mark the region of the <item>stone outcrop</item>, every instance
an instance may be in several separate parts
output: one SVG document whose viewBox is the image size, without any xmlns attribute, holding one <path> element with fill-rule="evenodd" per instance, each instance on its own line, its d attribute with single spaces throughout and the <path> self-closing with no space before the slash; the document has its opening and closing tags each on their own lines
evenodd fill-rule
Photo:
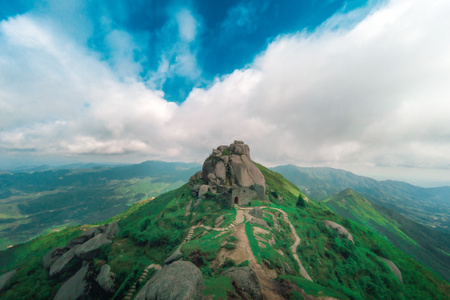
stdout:
<svg viewBox="0 0 450 300">
<path fill-rule="evenodd" d="M 16 270 L 15 270 L 8 272 L 0 276 L 0 292 L 6 284 L 10 281 L 15 274 L 16 272 Z"/>
<path fill-rule="evenodd" d="M 250 267 L 246 266 L 244 267 L 233 267 L 225 271 L 223 275 L 230 277 L 233 281 L 233 286 L 235 286 L 238 293 L 243 292 L 247 293 L 250 299 L 262 299 L 262 292 L 261 285 L 255 273 Z"/>
<path fill-rule="evenodd" d="M 201 271 L 196 266 L 190 262 L 184 261 L 177 261 L 165 266 L 152 277 L 142 288 L 134 299 L 138 300 L 149 299 L 183 299 L 187 300 L 194 299 L 202 299 L 204 283 Z"/>
<path fill-rule="evenodd" d="M 226 199 L 230 206 L 234 204 L 245 204 L 254 199 L 264 199 L 265 195 L 265 179 L 262 173 L 256 166 L 251 159 L 249 146 L 240 141 L 236 141 L 228 146 L 222 145 L 213 150 L 211 155 L 205 161 L 203 165 L 202 171 L 191 177 L 189 183 L 193 196 L 198 196 L 200 200 L 207 192 L 219 194 Z"/>
<path fill-rule="evenodd" d="M 113 293 L 115 290 L 115 285 L 114 283 L 115 275 L 111 270 L 110 266 L 108 264 L 104 264 L 106 265 L 103 265 L 100 271 L 100 272 L 96 278 L 96 281 L 100 286 L 103 290 L 109 293 Z"/>
<path fill-rule="evenodd" d="M 398 279 L 401 283 L 403 283 L 401 271 L 399 269 L 392 261 L 382 257 L 378 256 L 378 258 L 387 264 L 387 265 L 394 274 Z"/>
<path fill-rule="evenodd" d="M 64 283 L 60 288 L 54 298 L 54 300 L 71 300 L 84 299 L 87 297 L 87 293 L 88 285 L 85 280 L 86 275 L 89 267 L 86 263 L 86 265 L 82 267 L 79 271 Z"/>
<path fill-rule="evenodd" d="M 56 276 L 66 271 L 71 262 L 75 259 L 84 260 L 91 260 L 97 255 L 98 251 L 101 247 L 112 243 L 111 239 L 115 237 L 120 230 L 116 222 L 114 222 L 105 227 L 103 225 L 91 228 L 87 230 L 78 237 L 75 238 L 68 242 L 65 247 L 60 247 L 52 249 L 43 257 L 43 267 L 49 271 L 50 278 Z"/>
<path fill-rule="evenodd" d="M 349 231 L 347 229 L 340 225 L 332 221 L 327 220 L 323 220 L 322 223 L 326 226 L 338 232 L 341 236 L 345 237 L 349 240 L 354 244 L 355 243 L 353 237 Z"/>
</svg>

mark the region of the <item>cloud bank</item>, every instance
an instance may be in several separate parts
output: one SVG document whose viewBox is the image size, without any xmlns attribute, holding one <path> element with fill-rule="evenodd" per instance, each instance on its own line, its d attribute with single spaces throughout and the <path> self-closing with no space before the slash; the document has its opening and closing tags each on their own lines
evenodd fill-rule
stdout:
<svg viewBox="0 0 450 300">
<path fill-rule="evenodd" d="M 289 163 L 304 165 L 325 165 L 352 169 L 356 166 L 440 169 L 450 174 L 450 40 L 448 36 L 450 5 L 449 1 L 395 0 L 375 8 L 363 20 L 358 20 L 358 10 L 335 16 L 313 32 L 302 31 L 277 37 L 248 67 L 217 78 L 211 86 L 203 89 L 195 88 L 182 104 L 165 101 L 163 92 L 151 88 L 138 74 L 139 67 L 125 46 L 132 43 L 126 33 L 113 33 L 111 45 L 118 53 L 117 66 L 106 63 L 96 52 L 81 45 L 63 32 L 56 30 L 51 24 L 26 13 L 0 22 L 0 147 L 5 153 L 21 152 L 56 155 L 136 155 L 150 159 L 183 160 L 202 160 L 209 152 L 211 147 L 241 139 L 250 144 L 254 159 L 270 165 Z M 196 37 L 198 23 L 189 11 L 180 10 L 175 17 L 183 43 L 192 43 Z"/>
</svg>

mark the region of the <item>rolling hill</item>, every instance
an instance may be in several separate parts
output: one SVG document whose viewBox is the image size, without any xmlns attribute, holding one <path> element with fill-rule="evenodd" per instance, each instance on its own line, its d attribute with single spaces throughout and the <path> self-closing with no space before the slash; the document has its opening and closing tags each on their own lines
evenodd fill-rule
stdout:
<svg viewBox="0 0 450 300">
<path fill-rule="evenodd" d="M 426 188 L 419 187 L 402 182 L 394 181 L 378 181 L 371 178 L 356 175 L 350 172 L 342 170 L 329 168 L 306 168 L 293 165 L 277 166 L 271 169 L 282 174 L 289 180 L 298 186 L 306 195 L 314 200 L 319 201 L 329 198 L 332 195 L 348 188 L 355 190 L 374 203 L 391 209 L 407 217 L 416 222 L 444 232 L 450 233 L 450 187 Z"/>
</svg>

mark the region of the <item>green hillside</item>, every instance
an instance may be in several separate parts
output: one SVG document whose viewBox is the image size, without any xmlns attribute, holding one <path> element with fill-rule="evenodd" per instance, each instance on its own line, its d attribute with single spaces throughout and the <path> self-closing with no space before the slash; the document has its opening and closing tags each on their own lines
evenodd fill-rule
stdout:
<svg viewBox="0 0 450 300">
<path fill-rule="evenodd" d="M 248 207 L 228 206 L 213 193 L 207 193 L 203 200 L 197 201 L 187 184 L 177 189 L 164 194 L 151 201 L 141 201 L 117 216 L 101 223 L 107 224 L 117 220 L 120 231 L 112 240 L 111 244 L 101 248 L 95 258 L 89 262 L 88 282 L 91 297 L 98 299 L 121 299 L 138 294 L 145 282 L 155 274 L 158 267 L 179 247 L 181 260 L 192 262 L 200 271 L 203 279 L 203 296 L 209 299 L 246 298 L 256 298 L 271 295 L 288 299 L 322 299 L 329 296 L 338 299 L 447 299 L 450 292 L 450 285 L 409 256 L 395 247 L 379 234 L 356 222 L 342 218 L 320 203 L 306 202 L 303 206 L 304 197 L 295 185 L 288 181 L 280 174 L 258 165 L 266 180 L 266 199 L 253 200 Z M 50 278 L 42 265 L 42 258 L 52 248 L 65 245 L 71 238 L 86 230 L 86 226 L 78 226 L 37 238 L 26 243 L 0 252 L 0 274 L 16 269 L 16 273 L 0 293 L 1 299 L 15 299 L 22 298 L 45 299 L 52 298 L 66 280 L 72 276 L 81 265 L 81 261 L 75 259 L 61 276 Z M 248 265 L 256 274 L 261 286 L 262 294 L 237 288 L 226 272 L 234 267 L 243 269 Z M 103 292 L 94 280 L 101 267 L 106 264 L 110 266 L 115 275 L 115 291 L 110 294 Z M 323 224 L 323 220 L 333 221 L 345 227 L 353 235 L 354 243 Z M 392 260 L 401 271 L 402 283 L 380 257 Z M 261 221 L 252 221 L 255 206 L 261 208 Z"/>
<path fill-rule="evenodd" d="M 278 166 L 272 169 L 282 174 L 289 180 L 295 184 L 311 198 L 316 201 L 320 201 L 328 198 L 332 195 L 348 188 L 351 188 L 364 196 L 374 203 L 391 209 L 406 216 L 411 220 L 450 234 L 450 201 L 450 187 L 424 188 L 401 182 L 388 180 L 386 181 L 379 181 L 366 177 L 357 175 L 347 171 L 337 169 L 322 167 L 317 167 L 309 168 L 292 165 L 286 165 L 284 166 Z"/>
<path fill-rule="evenodd" d="M 344 217 L 355 221 L 374 230 L 387 238 L 397 247 L 414 257 L 422 263 L 429 267 L 448 280 L 450 279 L 450 272 L 448 268 L 450 264 L 450 235 L 436 231 L 414 222 L 390 209 L 374 204 L 360 194 L 351 189 L 347 189 L 339 193 L 324 201 L 324 203 L 336 213 Z"/>
</svg>

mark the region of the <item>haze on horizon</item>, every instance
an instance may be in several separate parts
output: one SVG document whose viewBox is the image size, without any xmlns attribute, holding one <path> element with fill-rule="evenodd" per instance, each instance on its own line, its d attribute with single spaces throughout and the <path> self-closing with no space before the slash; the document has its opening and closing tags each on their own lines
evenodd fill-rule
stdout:
<svg viewBox="0 0 450 300">
<path fill-rule="evenodd" d="M 122 1 L 0 1 L 0 169 L 25 164 L 87 162 L 140 162 L 145 160 L 188 161 L 201 162 L 215 146 L 241 139 L 251 146 L 253 159 L 268 166 L 291 163 L 301 166 L 329 166 L 380 179 L 401 180 L 424 186 L 450 185 L 450 40 L 450 2 L 442 0 L 340 1 L 272 1 L 163 1 L 136 2 Z"/>
</svg>

